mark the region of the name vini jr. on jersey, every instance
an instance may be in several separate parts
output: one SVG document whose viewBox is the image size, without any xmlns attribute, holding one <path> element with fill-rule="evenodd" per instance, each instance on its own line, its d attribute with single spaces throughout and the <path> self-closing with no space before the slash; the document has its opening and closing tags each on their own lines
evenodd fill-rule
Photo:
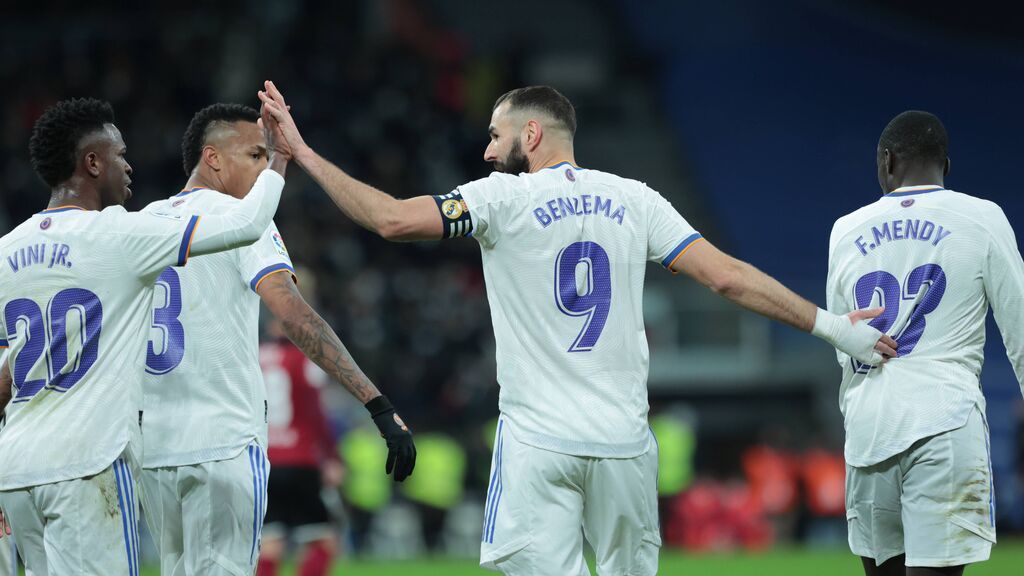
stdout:
<svg viewBox="0 0 1024 576">
<path fill-rule="evenodd" d="M 613 208 L 612 200 L 598 195 L 583 194 L 573 197 L 560 197 L 549 201 L 533 210 L 534 215 L 542 228 L 546 228 L 554 222 L 571 216 L 596 215 L 602 215 L 622 225 L 626 209 L 624 205 L 618 205 Z"/>
<path fill-rule="evenodd" d="M 56 266 L 63 266 L 69 268 L 73 265 L 68 258 L 71 246 L 61 243 L 52 243 L 48 249 L 46 242 L 19 247 L 11 254 L 7 255 L 6 260 L 12 271 L 16 273 L 20 270 L 33 266 L 43 264 L 47 269 Z"/>
<path fill-rule="evenodd" d="M 901 240 L 914 240 L 922 242 L 930 242 L 934 247 L 953 232 L 940 225 L 927 220 L 913 219 L 902 219 L 887 222 L 871 227 L 870 232 L 857 237 L 853 242 L 862 255 L 866 255 L 883 244 Z"/>
</svg>

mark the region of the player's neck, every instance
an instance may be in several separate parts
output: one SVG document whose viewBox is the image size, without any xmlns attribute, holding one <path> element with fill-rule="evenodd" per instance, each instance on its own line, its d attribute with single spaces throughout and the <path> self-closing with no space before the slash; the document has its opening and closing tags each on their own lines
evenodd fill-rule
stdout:
<svg viewBox="0 0 1024 576">
<path fill-rule="evenodd" d="M 192 190 L 198 188 L 220 191 L 223 191 L 218 179 L 211 177 L 203 172 L 202 170 L 196 169 L 190 176 L 183 189 L 184 190 Z"/>
<path fill-rule="evenodd" d="M 72 179 L 52 189 L 50 199 L 46 209 L 70 206 L 80 207 L 86 210 L 101 210 L 103 207 L 97 192 L 77 184 L 74 177 Z"/>
<path fill-rule="evenodd" d="M 896 185 L 895 189 L 914 186 L 926 186 L 924 185 L 944 187 L 944 179 L 941 173 L 931 172 L 923 172 L 905 175 L 900 181 L 895 183 Z"/>
<path fill-rule="evenodd" d="M 544 154 L 538 154 L 531 162 L 530 169 L 530 173 L 534 173 L 546 168 L 567 162 L 573 166 L 577 166 L 575 160 L 573 150 L 557 150 Z"/>
</svg>

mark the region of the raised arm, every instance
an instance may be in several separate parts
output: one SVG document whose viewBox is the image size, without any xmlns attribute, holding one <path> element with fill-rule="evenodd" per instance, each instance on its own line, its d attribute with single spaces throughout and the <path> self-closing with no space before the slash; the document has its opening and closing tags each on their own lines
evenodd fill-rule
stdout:
<svg viewBox="0 0 1024 576">
<path fill-rule="evenodd" d="M 320 315 L 316 313 L 303 298 L 288 274 L 273 274 L 265 278 L 257 288 L 259 295 L 270 311 L 282 324 L 286 335 L 309 358 L 365 406 L 387 443 L 389 452 L 386 464 L 386 473 L 394 472 L 395 481 L 402 481 L 411 474 L 415 465 L 416 453 L 411 434 L 395 411 L 390 402 L 364 374 L 334 331 Z"/>
<path fill-rule="evenodd" d="M 390 241 L 439 240 L 442 236 L 442 223 L 435 200 L 430 195 L 401 200 L 353 178 L 338 167 L 320 156 L 305 143 L 280 92 L 269 80 L 265 85 L 266 91 L 258 92 L 264 108 L 277 122 L 294 159 L 328 194 L 345 215 L 361 226 Z"/>
<path fill-rule="evenodd" d="M 749 310 L 815 335 L 862 362 L 876 364 L 896 355 L 896 341 L 862 322 L 880 315 L 884 308 L 855 311 L 845 316 L 838 316 L 822 309 L 791 291 L 776 280 L 747 263 L 727 255 L 706 241 L 695 243 L 669 266 L 672 271 L 686 274 L 725 298 Z"/>
</svg>

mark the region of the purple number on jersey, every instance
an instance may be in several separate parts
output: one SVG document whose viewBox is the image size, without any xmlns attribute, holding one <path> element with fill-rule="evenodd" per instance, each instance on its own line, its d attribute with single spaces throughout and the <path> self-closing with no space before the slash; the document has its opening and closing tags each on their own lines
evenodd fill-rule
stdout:
<svg viewBox="0 0 1024 576">
<path fill-rule="evenodd" d="M 591 351 L 596 344 L 607 320 L 611 305 L 612 289 L 609 258 L 605 250 L 594 242 L 585 241 L 572 243 L 560 252 L 555 263 L 555 299 L 560 312 L 570 316 L 586 316 L 586 320 L 580 333 L 567 351 L 571 352 Z M 584 289 L 582 295 L 577 280 L 577 272 L 581 264 L 585 267 L 582 285 Z"/>
<path fill-rule="evenodd" d="M 47 339 L 46 323 L 38 305 L 30 299 L 19 298 L 8 303 L 4 312 L 7 327 L 16 327 L 19 322 L 23 324 L 22 335 L 26 341 L 14 359 L 12 374 L 13 383 L 17 390 L 13 402 L 25 402 L 44 388 L 65 392 L 75 385 L 88 371 L 98 358 L 99 344 L 103 315 L 102 306 L 97 296 L 87 289 L 70 288 L 58 292 L 48 304 L 49 328 L 49 345 Z M 67 319 L 69 314 L 77 315 L 81 341 L 80 356 L 74 359 L 69 358 L 69 348 L 67 340 Z M 48 379 L 26 380 L 31 369 L 46 353 L 47 347 L 49 351 L 47 361 Z M 74 366 L 72 370 L 66 371 L 67 366 Z"/>
<path fill-rule="evenodd" d="M 893 326 L 899 314 L 901 300 L 912 301 L 920 297 L 909 317 L 906 325 L 900 334 L 894 337 L 899 346 L 897 352 L 900 357 L 911 354 L 923 335 L 926 325 L 925 317 L 937 308 L 944 294 L 946 286 L 946 277 L 941 267 L 936 264 L 924 264 L 913 269 L 906 279 L 902 293 L 899 281 L 890 272 L 878 271 L 867 273 L 856 282 L 854 292 L 857 309 L 869 307 L 876 292 L 880 298 L 880 305 L 885 306 L 884 313 L 870 321 L 869 325 L 886 334 Z M 873 367 L 853 361 L 856 372 L 865 373 Z M 922 296 L 921 290 L 926 284 L 929 287 Z"/>
<path fill-rule="evenodd" d="M 178 366 L 183 358 L 185 350 L 185 333 L 184 328 L 179 319 L 182 308 L 182 301 L 180 277 L 172 267 L 168 267 L 161 273 L 156 284 L 163 286 L 167 295 L 166 306 L 154 309 L 153 316 L 153 327 L 162 332 L 163 336 L 163 348 L 162 352 L 157 352 L 154 340 L 150 340 L 147 347 L 146 371 L 151 374 L 164 374 L 168 373 Z"/>
</svg>

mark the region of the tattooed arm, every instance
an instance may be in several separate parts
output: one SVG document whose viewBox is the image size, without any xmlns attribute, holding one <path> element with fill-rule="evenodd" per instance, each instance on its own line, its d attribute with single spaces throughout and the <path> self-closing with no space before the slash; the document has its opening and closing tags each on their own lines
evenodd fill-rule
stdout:
<svg viewBox="0 0 1024 576">
<path fill-rule="evenodd" d="M 304 352 L 307 357 L 364 404 L 382 394 L 362 371 L 331 327 L 302 297 L 289 274 L 274 274 L 265 278 L 258 286 L 259 295 L 273 315 L 282 323 L 285 333 L 292 342 Z"/>
<path fill-rule="evenodd" d="M 388 446 L 388 454 L 385 466 L 386 474 L 393 474 L 396 481 L 402 481 L 412 473 L 415 465 L 416 453 L 412 435 L 389 401 L 363 373 L 333 330 L 302 298 L 289 274 L 277 273 L 264 277 L 257 288 L 258 293 L 275 317 L 282 323 L 285 334 L 310 359 L 363 403 Z"/>
</svg>

